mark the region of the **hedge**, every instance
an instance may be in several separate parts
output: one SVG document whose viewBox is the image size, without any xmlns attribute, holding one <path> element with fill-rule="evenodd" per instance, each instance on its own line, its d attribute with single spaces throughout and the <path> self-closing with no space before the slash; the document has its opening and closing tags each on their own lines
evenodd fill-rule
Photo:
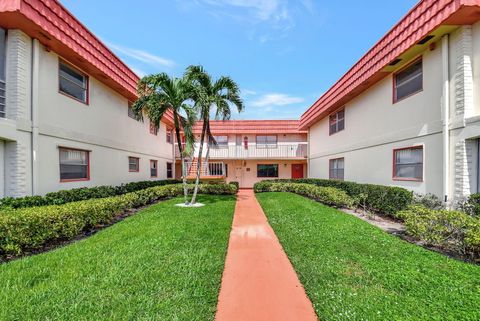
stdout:
<svg viewBox="0 0 480 321">
<path fill-rule="evenodd" d="M 404 220 L 407 233 L 412 236 L 425 242 L 430 245 L 433 245 L 468 256 L 474 259 L 480 259 L 480 218 L 469 215 L 461 211 L 445 210 L 446 209 L 439 210 L 429 209 L 421 205 L 411 205 L 405 210 L 398 212 L 397 215 Z"/>
<path fill-rule="evenodd" d="M 152 187 L 138 191 L 127 193 L 123 195 L 72 202 L 60 205 L 53 205 L 16 209 L 2 210 L 0 217 L 0 256 L 9 255 L 19 255 L 26 252 L 42 248 L 47 244 L 55 241 L 71 239 L 85 231 L 90 230 L 96 226 L 110 223 L 118 215 L 128 210 L 149 204 L 157 200 L 183 195 L 183 186 L 179 184 L 172 185 Z M 236 194 L 237 190 L 236 186 L 231 184 L 200 184 L 198 193 L 222 195 Z M 190 184 L 189 189 L 194 188 Z"/>
<path fill-rule="evenodd" d="M 86 188 L 78 188 L 67 190 L 63 190 L 49 193 L 44 196 L 29 196 L 18 198 L 13 198 L 9 197 L 0 199 L 0 209 L 9 208 L 23 208 L 36 206 L 57 205 L 78 201 L 90 199 L 102 198 L 120 195 L 156 186 L 162 186 L 170 184 L 176 184 L 182 182 L 177 180 L 158 180 L 156 181 L 147 181 L 133 182 L 116 186 L 101 186 Z"/>
<path fill-rule="evenodd" d="M 316 200 L 326 205 L 337 207 L 351 207 L 354 203 L 352 198 L 345 192 L 339 189 L 330 187 L 320 187 L 309 184 L 297 183 L 283 183 L 268 181 L 263 181 L 254 185 L 255 192 L 290 192 L 305 196 Z"/>
<path fill-rule="evenodd" d="M 293 180 L 289 179 L 277 179 L 279 180 L 263 181 L 256 184 L 263 184 L 267 182 L 298 183 L 310 184 L 322 187 L 333 187 L 344 191 L 358 203 L 367 208 L 368 210 L 395 217 L 395 213 L 405 209 L 412 203 L 413 197 L 413 193 L 403 188 L 370 184 L 363 184 L 345 181 L 320 179 L 297 179 Z"/>
</svg>

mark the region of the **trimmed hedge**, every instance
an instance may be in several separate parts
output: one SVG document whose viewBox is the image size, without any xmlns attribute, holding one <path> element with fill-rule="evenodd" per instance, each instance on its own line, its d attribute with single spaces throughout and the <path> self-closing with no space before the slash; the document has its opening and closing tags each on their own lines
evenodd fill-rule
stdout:
<svg viewBox="0 0 480 321">
<path fill-rule="evenodd" d="M 444 210 L 436 210 L 427 208 L 421 205 L 411 205 L 405 210 L 398 212 L 397 215 L 404 220 L 407 233 L 412 236 L 425 242 L 430 245 L 433 245 L 468 256 L 474 259 L 480 259 L 480 218 L 471 216 L 461 211 Z"/>
<path fill-rule="evenodd" d="M 335 207 L 351 207 L 354 203 L 353 199 L 347 195 L 347 193 L 339 189 L 330 187 L 320 187 L 309 184 L 297 183 L 282 183 L 270 181 L 263 181 L 254 185 L 255 192 L 289 192 L 305 196 L 327 205 Z"/>
<path fill-rule="evenodd" d="M 89 199 L 95 199 L 121 195 L 132 192 L 152 187 L 181 183 L 181 181 L 175 180 L 159 180 L 157 181 L 147 181 L 133 182 L 116 186 L 102 186 L 86 188 L 78 188 L 49 193 L 44 196 L 29 196 L 18 198 L 13 198 L 9 197 L 0 199 L 0 209 L 9 208 L 22 208 L 38 206 L 57 205 Z"/>
<path fill-rule="evenodd" d="M 16 209 L 2 210 L 0 217 L 0 255 L 19 255 L 26 252 L 44 247 L 48 243 L 61 240 L 70 240 L 84 231 L 90 230 L 96 226 L 110 223 L 117 216 L 127 210 L 150 204 L 158 200 L 183 195 L 183 186 L 179 184 L 152 187 L 118 196 L 72 202 L 60 205 L 53 205 Z M 227 195 L 236 194 L 237 190 L 236 186 L 231 184 L 201 184 L 198 192 L 204 194 Z M 189 189 L 194 188 L 190 184 Z"/>
<path fill-rule="evenodd" d="M 279 180 L 263 181 L 256 183 L 260 186 L 266 182 L 297 183 L 301 183 L 314 185 L 322 187 L 333 187 L 344 191 L 358 203 L 360 203 L 368 209 L 375 212 L 384 214 L 395 217 L 395 213 L 405 209 L 412 203 L 413 197 L 413 193 L 403 188 L 370 184 L 363 184 L 345 181 L 320 179 L 277 179 Z"/>
</svg>

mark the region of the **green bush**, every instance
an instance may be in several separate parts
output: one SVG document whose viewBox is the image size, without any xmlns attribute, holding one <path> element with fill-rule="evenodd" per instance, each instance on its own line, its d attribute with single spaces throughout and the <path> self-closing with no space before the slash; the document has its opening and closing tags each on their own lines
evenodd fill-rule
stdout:
<svg viewBox="0 0 480 321">
<path fill-rule="evenodd" d="M 267 182 L 298 183 L 302 183 L 314 185 L 322 187 L 333 187 L 344 191 L 353 199 L 363 198 L 364 204 L 369 210 L 394 217 L 396 212 L 407 208 L 407 206 L 411 204 L 413 199 L 413 193 L 403 188 L 369 184 L 361 184 L 353 182 L 335 180 L 317 179 L 297 179 L 293 180 L 289 179 L 278 179 L 280 180 L 266 181 L 262 181 L 254 185 L 258 185 L 257 189 L 262 189 L 263 184 Z"/>
<path fill-rule="evenodd" d="M 235 181 L 232 181 L 228 184 L 231 184 L 235 186 L 236 186 L 237 190 L 239 189 L 239 182 Z"/>
<path fill-rule="evenodd" d="M 9 197 L 0 199 L 0 209 L 7 208 L 24 208 L 37 206 L 56 205 L 64 204 L 78 201 L 98 198 L 102 198 L 120 195 L 156 186 L 161 186 L 169 184 L 176 184 L 181 182 L 177 180 L 158 180 L 156 181 L 149 181 L 133 182 L 114 187 L 110 186 L 102 186 L 87 188 L 78 188 L 67 190 L 63 190 L 49 193 L 44 196 L 30 196 L 19 198 L 13 198 Z"/>
<path fill-rule="evenodd" d="M 309 184 L 297 183 L 282 183 L 271 181 L 263 181 L 254 185 L 255 192 L 289 192 L 294 193 L 314 199 L 326 205 L 337 207 L 351 207 L 353 204 L 353 200 L 343 191 L 339 189 L 330 187 L 320 187 Z"/>
<path fill-rule="evenodd" d="M 469 215 L 463 212 L 443 209 L 439 210 L 430 209 L 420 205 L 411 205 L 405 210 L 398 212 L 397 215 L 404 220 L 407 233 L 431 245 L 439 246 L 445 249 L 453 251 L 476 258 L 480 258 L 480 219 Z"/>
<path fill-rule="evenodd" d="M 476 194 L 472 194 L 467 198 L 456 203 L 455 207 L 458 209 L 463 211 L 470 215 L 478 217 L 480 217 L 480 193 L 474 193 Z"/>
<path fill-rule="evenodd" d="M 0 255 L 10 254 L 18 255 L 28 251 L 41 248 L 50 242 L 71 239 L 81 233 L 102 224 L 107 224 L 124 211 L 150 204 L 158 200 L 183 195 L 183 186 L 180 184 L 170 185 L 152 187 L 116 196 L 72 202 L 60 205 L 53 205 L 14 209 L 5 209 L 1 211 L 0 220 Z M 238 191 L 235 186 L 230 184 L 200 184 L 198 193 L 219 195 L 234 194 Z M 193 185 L 189 185 L 189 190 L 193 189 Z"/>
</svg>

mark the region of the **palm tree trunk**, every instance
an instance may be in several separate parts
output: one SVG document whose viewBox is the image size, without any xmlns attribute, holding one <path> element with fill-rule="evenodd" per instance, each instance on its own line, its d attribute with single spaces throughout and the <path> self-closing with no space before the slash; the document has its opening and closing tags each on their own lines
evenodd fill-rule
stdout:
<svg viewBox="0 0 480 321">
<path fill-rule="evenodd" d="M 205 136 L 206 127 L 206 123 L 204 119 L 203 123 L 199 151 L 199 155 L 197 165 L 197 172 L 194 190 L 191 202 L 191 204 L 195 204 L 198 191 L 198 188 L 200 180 L 202 161 L 203 147 Z"/>
<path fill-rule="evenodd" d="M 177 142 L 178 147 L 181 161 L 182 171 L 183 190 L 184 192 L 184 203 L 188 205 L 188 189 L 186 176 L 185 169 L 185 157 L 183 153 L 183 149 L 178 121 L 178 116 L 175 112 L 174 114 L 175 126 L 175 131 Z"/>
</svg>

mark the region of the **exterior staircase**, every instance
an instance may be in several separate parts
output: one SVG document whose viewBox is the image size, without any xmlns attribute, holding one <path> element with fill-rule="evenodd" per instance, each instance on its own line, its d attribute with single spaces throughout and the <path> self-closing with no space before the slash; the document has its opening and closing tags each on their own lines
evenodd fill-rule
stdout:
<svg viewBox="0 0 480 321">
<path fill-rule="evenodd" d="M 205 159 L 202 159 L 202 167 L 200 171 L 200 180 L 224 180 L 226 177 L 225 166 L 223 162 L 210 162 L 207 164 L 205 163 Z M 192 161 L 188 161 L 186 164 L 187 179 L 192 180 L 196 179 L 197 172 L 198 166 L 198 158 L 194 158 Z"/>
</svg>

